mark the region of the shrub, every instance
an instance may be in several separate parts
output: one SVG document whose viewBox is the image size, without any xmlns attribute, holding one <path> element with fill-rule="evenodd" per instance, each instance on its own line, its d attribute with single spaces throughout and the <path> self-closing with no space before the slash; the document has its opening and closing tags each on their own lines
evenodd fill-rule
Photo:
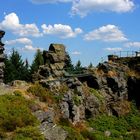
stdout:
<svg viewBox="0 0 140 140">
<path fill-rule="evenodd" d="M 71 127 L 63 126 L 63 129 L 68 132 L 68 136 L 67 136 L 66 140 L 84 140 L 83 136 L 73 128 Z"/>
<path fill-rule="evenodd" d="M 94 128 L 98 130 L 98 131 L 102 131 L 103 132 L 107 130 L 110 130 L 114 128 L 114 126 L 115 120 L 114 122 L 115 117 L 113 117 L 105 115 L 102 115 L 94 119 L 89 119 L 89 125 Z"/>
<path fill-rule="evenodd" d="M 36 125 L 37 123 L 37 119 L 32 114 L 30 108 L 29 110 L 29 105 L 30 103 L 25 100 L 22 96 L 6 95 L 2 95 L 0 99 L 0 128 L 4 130 L 5 131 L 13 131 L 18 127 L 24 127 L 30 125 Z"/>
<path fill-rule="evenodd" d="M 36 96 L 39 97 L 40 101 L 47 102 L 48 102 L 52 103 L 54 100 L 54 99 L 51 92 L 47 90 L 47 89 L 43 87 L 38 83 L 36 83 L 36 84 L 32 86 L 27 89 L 27 92 L 31 93 Z"/>
<path fill-rule="evenodd" d="M 91 131 L 85 130 L 84 129 L 81 133 L 81 134 L 85 139 L 94 140 L 95 140 L 95 133 Z"/>
<path fill-rule="evenodd" d="M 139 140 L 140 138 L 140 112 L 137 110 L 135 105 L 131 105 L 132 108 L 130 113 L 124 116 L 120 117 L 113 116 L 101 115 L 93 119 L 89 119 L 88 121 L 90 126 L 96 130 L 95 133 L 98 132 L 102 132 L 100 136 L 97 133 L 96 136 L 93 134 L 91 135 L 95 136 L 95 140 L 101 139 L 102 139 L 102 136 L 106 130 L 109 130 L 111 132 L 111 136 L 107 138 L 107 140 L 111 139 L 112 140 L 122 140 L 120 139 L 129 140 Z M 106 139 L 105 137 L 103 140 Z M 98 136 L 100 137 L 98 138 L 97 138 Z"/>
<path fill-rule="evenodd" d="M 13 95 L 20 96 L 22 95 L 22 92 L 18 90 L 15 90 L 13 93 L 15 94 Z"/>
<path fill-rule="evenodd" d="M 72 127 L 72 126 L 71 122 L 67 119 L 63 118 L 60 118 L 58 124 L 62 126 Z"/>
<path fill-rule="evenodd" d="M 44 138 L 42 134 L 40 132 L 37 127 L 28 126 L 28 127 L 21 128 L 17 128 L 15 132 L 16 132 L 16 134 L 13 139 L 16 140 L 44 140 Z"/>
<path fill-rule="evenodd" d="M 96 97 L 100 100 L 98 101 L 102 101 L 101 102 L 105 99 L 104 98 L 99 91 L 93 88 L 90 88 L 90 92 Z"/>
<path fill-rule="evenodd" d="M 81 104 L 81 97 L 77 95 L 74 95 L 73 98 L 74 103 L 78 106 Z"/>
</svg>

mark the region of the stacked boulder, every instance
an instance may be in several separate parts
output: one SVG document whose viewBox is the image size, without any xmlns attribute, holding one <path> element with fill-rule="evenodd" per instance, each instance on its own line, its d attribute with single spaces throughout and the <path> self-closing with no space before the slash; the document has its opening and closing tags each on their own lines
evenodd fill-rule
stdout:
<svg viewBox="0 0 140 140">
<path fill-rule="evenodd" d="M 4 70 L 3 70 L 5 65 L 4 62 L 4 52 L 3 54 L 4 50 L 4 45 L 1 41 L 1 38 L 4 36 L 5 32 L 1 30 L 0 31 L 0 84 L 3 83 L 4 74 Z"/>
<path fill-rule="evenodd" d="M 48 51 L 44 51 L 43 54 L 44 61 L 44 65 L 40 66 L 40 67 L 37 73 L 33 74 L 33 81 L 35 81 L 45 79 L 45 80 L 47 79 L 49 80 L 51 78 L 59 78 L 64 76 L 65 72 L 64 68 L 66 63 L 65 63 L 68 58 L 67 57 L 66 51 L 65 50 L 65 46 L 62 44 L 51 44 Z"/>
</svg>

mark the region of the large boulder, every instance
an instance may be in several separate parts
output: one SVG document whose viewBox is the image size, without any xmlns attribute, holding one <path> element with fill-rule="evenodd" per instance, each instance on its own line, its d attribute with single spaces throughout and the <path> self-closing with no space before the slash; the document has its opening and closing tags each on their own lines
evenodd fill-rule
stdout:
<svg viewBox="0 0 140 140">
<path fill-rule="evenodd" d="M 62 44 L 51 44 L 48 51 L 44 51 L 43 54 L 43 56 L 45 64 L 41 66 L 40 67 L 38 71 L 38 72 L 33 75 L 33 81 L 45 79 L 50 79 L 50 77 L 54 79 L 57 78 L 63 77 L 64 76 L 66 72 L 65 72 L 64 68 L 66 64 L 67 56 L 65 50 L 65 46 Z"/>
</svg>

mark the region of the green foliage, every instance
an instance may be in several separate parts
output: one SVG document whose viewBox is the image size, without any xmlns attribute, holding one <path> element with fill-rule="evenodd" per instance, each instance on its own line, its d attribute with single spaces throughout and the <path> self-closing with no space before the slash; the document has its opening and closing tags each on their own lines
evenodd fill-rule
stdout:
<svg viewBox="0 0 140 140">
<path fill-rule="evenodd" d="M 63 126 L 63 129 L 68 132 L 68 136 L 67 136 L 66 140 L 84 140 L 83 136 L 73 128 L 71 127 Z"/>
<path fill-rule="evenodd" d="M 126 116 L 124 117 L 129 124 L 132 129 L 136 129 L 140 130 L 140 114 L 139 110 L 137 110 L 135 103 L 132 103 L 131 108 L 131 113 L 130 113 Z"/>
<path fill-rule="evenodd" d="M 98 101 L 103 101 L 104 99 L 104 98 L 99 91 L 93 88 L 90 88 L 90 92 L 96 97 L 100 100 Z"/>
<path fill-rule="evenodd" d="M 17 127 L 23 127 L 31 125 L 36 125 L 38 123 L 36 118 L 33 116 L 29 107 L 30 102 L 29 101 L 27 102 L 22 96 L 8 95 L 2 95 L 0 98 L 0 128 L 4 131 L 12 131 L 16 130 Z"/>
<path fill-rule="evenodd" d="M 89 119 L 89 122 L 90 126 L 98 130 L 103 132 L 107 130 L 111 130 L 114 126 L 114 121 L 115 117 L 111 116 L 102 115 L 97 118 L 95 119 Z"/>
<path fill-rule="evenodd" d="M 40 101 L 47 102 L 55 100 L 54 99 L 50 91 L 49 92 L 46 88 L 42 87 L 43 86 L 38 83 L 37 83 L 27 89 L 27 92 L 30 93 L 31 93 L 36 96 L 39 97 Z"/>
<path fill-rule="evenodd" d="M 75 71 L 77 71 L 77 73 L 82 73 L 82 69 L 81 62 L 79 59 L 75 66 Z"/>
<path fill-rule="evenodd" d="M 77 95 L 74 95 L 73 98 L 74 103 L 78 106 L 81 104 L 81 97 Z"/>
<path fill-rule="evenodd" d="M 13 92 L 15 96 L 22 96 L 22 95 L 21 91 L 17 90 L 16 90 Z"/>
<path fill-rule="evenodd" d="M 89 68 L 93 68 L 93 64 L 91 62 L 88 67 Z"/>
<path fill-rule="evenodd" d="M 16 132 L 16 134 L 13 139 L 16 140 L 44 140 L 43 134 L 42 136 L 41 134 L 37 127 L 28 126 L 28 127 L 21 128 L 17 128 L 15 132 Z"/>
<path fill-rule="evenodd" d="M 39 66 L 44 64 L 44 61 L 42 52 L 38 49 L 34 57 L 33 64 L 32 62 L 31 69 L 31 73 L 32 75 L 35 71 L 36 73 L 39 68 Z"/>
<path fill-rule="evenodd" d="M 71 122 L 67 119 L 63 118 L 60 118 L 58 124 L 62 126 L 72 127 L 72 126 Z"/>
<path fill-rule="evenodd" d="M 104 137 L 104 133 L 107 129 L 108 130 L 111 132 L 111 136 L 106 140 L 112 139 L 116 140 L 123 139 L 119 137 L 122 136 L 124 140 L 125 139 L 135 140 L 135 137 L 139 138 L 140 134 L 140 113 L 133 104 L 132 106 L 132 110 L 128 115 L 120 117 L 113 116 L 101 115 L 96 118 L 88 120 L 90 126 L 96 130 L 95 133 L 97 132 L 101 132 L 101 134 L 100 136 Z M 96 140 L 96 138 L 94 139 Z M 98 139 L 100 139 L 99 137 Z M 97 135 L 98 137 L 98 134 Z"/>
<path fill-rule="evenodd" d="M 67 58 L 65 62 L 65 68 L 64 66 L 65 70 L 69 73 L 72 73 L 74 71 L 74 67 L 71 60 L 70 56 L 67 51 L 66 54 Z"/>
<path fill-rule="evenodd" d="M 58 124 L 62 126 L 63 129 L 68 132 L 68 136 L 67 136 L 66 140 L 84 140 L 83 136 L 74 128 L 72 124 L 69 120 L 64 118 L 60 118 Z"/>
<path fill-rule="evenodd" d="M 24 66 L 24 63 L 19 53 L 13 49 L 12 53 L 8 59 L 8 56 L 5 60 L 5 64 L 4 75 L 4 82 L 6 83 L 10 82 L 14 80 L 22 80 L 29 81 L 30 79 L 29 68 L 28 70 L 27 62 Z"/>
<path fill-rule="evenodd" d="M 95 133 L 93 131 L 83 130 L 82 132 L 81 130 L 81 134 L 85 139 L 94 140 L 95 140 Z"/>
</svg>

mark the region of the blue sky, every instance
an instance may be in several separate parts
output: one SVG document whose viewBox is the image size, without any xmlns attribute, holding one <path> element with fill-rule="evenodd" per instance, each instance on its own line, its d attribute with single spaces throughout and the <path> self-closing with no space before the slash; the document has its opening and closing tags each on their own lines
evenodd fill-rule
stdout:
<svg viewBox="0 0 140 140">
<path fill-rule="evenodd" d="M 124 51 L 136 51 L 140 50 L 140 0 L 11 0 L 5 0 L 1 2 L 0 9 L 0 29 L 6 31 L 6 34 L 2 41 L 5 43 L 5 53 L 10 54 L 12 48 L 17 49 L 24 59 L 28 59 L 31 63 L 37 48 L 48 50 L 49 44 L 52 43 L 60 43 L 64 44 L 71 57 L 74 64 L 81 59 L 82 65 L 87 66 L 91 61 L 95 66 L 101 61 L 101 57 L 106 58 L 107 55 L 115 52 Z"/>
</svg>

